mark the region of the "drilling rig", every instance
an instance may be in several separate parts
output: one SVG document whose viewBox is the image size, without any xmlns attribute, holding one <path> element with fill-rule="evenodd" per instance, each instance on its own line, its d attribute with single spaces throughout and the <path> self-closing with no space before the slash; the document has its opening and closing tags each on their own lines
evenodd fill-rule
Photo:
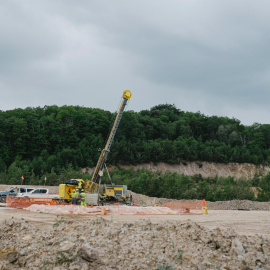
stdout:
<svg viewBox="0 0 270 270">
<path fill-rule="evenodd" d="M 73 179 L 63 182 L 59 187 L 59 198 L 65 200 L 70 201 L 70 195 L 74 189 L 78 187 L 79 182 L 81 182 L 85 190 L 85 201 L 87 205 L 100 205 L 118 202 L 121 202 L 127 204 L 132 204 L 132 199 L 127 193 L 127 185 L 102 184 L 102 178 L 104 174 L 104 169 L 107 169 L 106 164 L 107 158 L 114 138 L 125 108 L 129 99 L 131 98 L 132 94 L 130 90 L 124 90 L 122 98 L 121 103 L 115 120 L 109 136 L 104 149 L 101 152 L 91 180 Z"/>
</svg>

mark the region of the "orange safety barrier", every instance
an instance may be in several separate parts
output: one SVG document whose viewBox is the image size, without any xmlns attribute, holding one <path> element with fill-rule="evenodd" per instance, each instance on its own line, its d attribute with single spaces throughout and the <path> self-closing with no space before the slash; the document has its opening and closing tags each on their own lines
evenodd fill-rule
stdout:
<svg viewBox="0 0 270 270">
<path fill-rule="evenodd" d="M 34 204 L 45 205 L 53 205 L 53 201 L 52 199 L 44 198 L 38 198 L 20 197 L 12 196 L 8 195 L 6 198 L 6 207 L 9 207 L 21 209 L 28 207 Z"/>
</svg>

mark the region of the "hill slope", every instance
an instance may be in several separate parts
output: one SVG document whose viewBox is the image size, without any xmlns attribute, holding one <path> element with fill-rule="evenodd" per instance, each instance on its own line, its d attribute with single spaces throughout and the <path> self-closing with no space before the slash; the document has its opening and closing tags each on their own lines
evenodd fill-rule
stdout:
<svg viewBox="0 0 270 270">
<path fill-rule="evenodd" d="M 164 173 L 168 171 L 172 173 L 175 172 L 186 175 L 191 176 L 201 174 L 203 178 L 219 176 L 222 177 L 233 177 L 234 179 L 238 179 L 242 178 L 247 179 L 252 179 L 256 175 L 264 177 L 270 172 L 270 165 L 256 165 L 249 163 L 229 163 L 227 164 L 223 163 L 203 162 L 199 161 L 195 162 L 188 162 L 177 164 L 169 164 L 162 162 L 156 164 L 152 163 L 147 163 L 133 166 L 125 165 L 119 165 L 120 168 L 127 169 L 133 167 L 135 171 L 144 168 L 151 171 L 156 172 L 160 172 Z M 85 169 L 82 171 L 87 171 L 92 174 L 93 169 Z M 110 166 L 110 169 L 114 169 L 116 166 Z"/>
</svg>

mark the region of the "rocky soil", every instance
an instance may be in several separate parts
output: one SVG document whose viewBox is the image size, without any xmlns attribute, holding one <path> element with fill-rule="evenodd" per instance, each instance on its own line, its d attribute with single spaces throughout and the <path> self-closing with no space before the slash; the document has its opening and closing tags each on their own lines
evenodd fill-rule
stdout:
<svg viewBox="0 0 270 270">
<path fill-rule="evenodd" d="M 270 269 L 270 242 L 268 238 L 262 235 L 248 236 L 242 236 L 229 229 L 222 229 L 215 227 L 208 229 L 191 221 L 166 221 L 156 224 L 147 219 L 143 219 L 132 223 L 126 222 L 122 223 L 112 220 L 106 220 L 101 217 L 94 217 L 88 220 L 79 222 L 62 219 L 56 219 L 54 224 L 44 230 L 22 219 L 9 219 L 0 223 L 0 269 L 48 269 L 60 270 L 68 269 L 72 270 L 79 269 L 177 269 L 195 269 L 199 270 L 208 269 L 239 269 L 246 270 L 253 269 L 262 270 Z"/>
</svg>

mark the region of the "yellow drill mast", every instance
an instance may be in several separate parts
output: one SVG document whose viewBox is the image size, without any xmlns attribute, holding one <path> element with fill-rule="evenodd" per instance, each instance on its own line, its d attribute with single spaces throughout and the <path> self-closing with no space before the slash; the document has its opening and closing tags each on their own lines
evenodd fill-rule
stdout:
<svg viewBox="0 0 270 270">
<path fill-rule="evenodd" d="M 86 188 L 90 190 L 92 192 L 96 191 L 100 184 L 103 175 L 103 171 L 107 158 L 109 152 L 115 135 L 120 122 L 122 117 L 122 115 L 128 100 L 131 98 L 132 94 L 130 90 L 125 90 L 123 93 L 122 101 L 119 109 L 113 126 L 106 144 L 104 149 L 102 150 L 98 161 L 93 175 L 92 178 L 91 182 L 86 183 Z"/>
</svg>

